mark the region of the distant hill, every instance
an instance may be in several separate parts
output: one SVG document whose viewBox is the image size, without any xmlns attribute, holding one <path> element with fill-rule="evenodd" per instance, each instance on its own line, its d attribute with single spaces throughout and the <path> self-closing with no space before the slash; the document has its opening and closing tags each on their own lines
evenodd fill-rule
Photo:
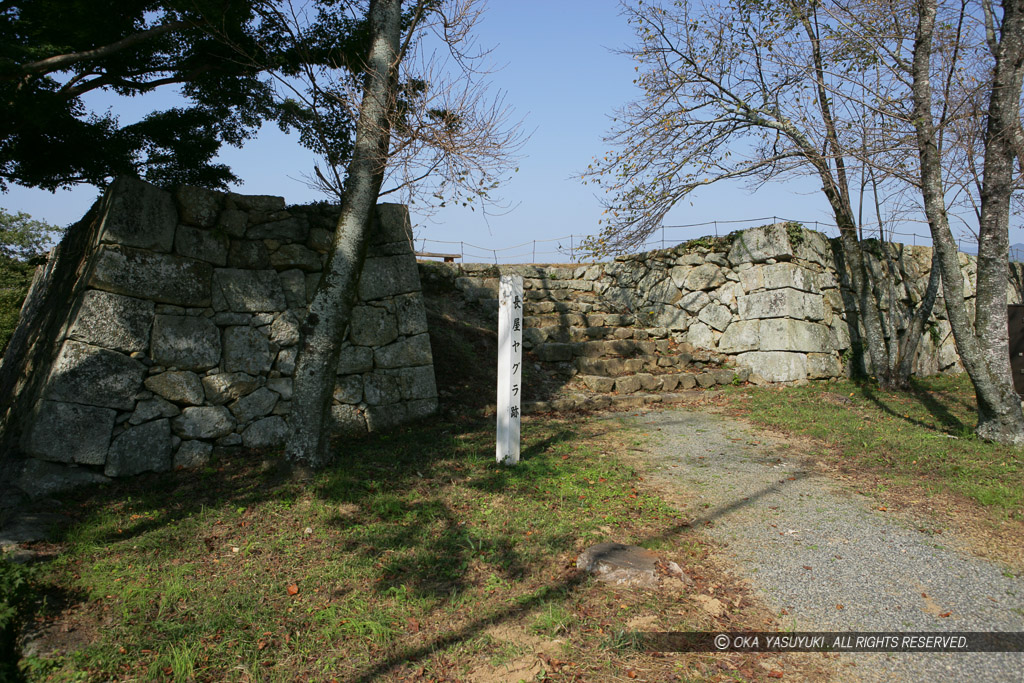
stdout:
<svg viewBox="0 0 1024 683">
<path fill-rule="evenodd" d="M 1009 261 L 1014 262 L 1024 262 L 1024 243 L 1016 243 L 1009 246 L 1008 252 L 1009 256 Z M 977 254 L 977 249 L 976 245 L 966 245 L 960 250 L 964 253 L 975 255 Z"/>
</svg>

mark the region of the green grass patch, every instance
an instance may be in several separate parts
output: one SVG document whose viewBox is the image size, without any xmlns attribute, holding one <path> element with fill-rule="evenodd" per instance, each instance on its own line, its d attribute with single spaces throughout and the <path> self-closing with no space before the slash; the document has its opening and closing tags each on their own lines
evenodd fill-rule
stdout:
<svg viewBox="0 0 1024 683">
<path fill-rule="evenodd" d="M 873 384 L 847 381 L 778 388 L 728 388 L 734 403 L 756 423 L 821 439 L 837 449 L 844 465 L 887 475 L 896 483 L 914 482 L 931 490 L 961 494 L 996 512 L 1021 519 L 1024 515 L 1024 461 L 1019 450 L 979 440 L 973 433 L 976 422 L 976 405 L 972 385 L 965 375 L 915 380 L 912 392 L 882 392 Z"/>
<path fill-rule="evenodd" d="M 590 543 L 608 538 L 600 527 L 613 528 L 615 540 L 635 543 L 680 532 L 676 511 L 638 489 L 638 474 L 605 450 L 597 423 L 534 418 L 524 421 L 523 462 L 512 468 L 494 463 L 492 422 L 429 422 L 339 446 L 339 464 L 310 481 L 301 483 L 247 460 L 221 461 L 202 473 L 157 475 L 83 494 L 69 502 L 79 519 L 60 539 L 64 552 L 41 568 L 37 591 L 67 596 L 63 603 L 51 605 L 48 617 L 93 635 L 85 644 L 21 661 L 27 680 L 84 681 L 136 680 L 203 681 L 383 680 L 411 675 L 421 669 L 437 676 L 464 677 L 469 662 L 507 660 L 509 643 L 487 636 L 493 626 L 515 622 L 534 637 L 555 638 L 573 634 L 600 649 L 611 627 L 622 629 L 628 613 L 596 614 L 583 608 L 588 580 L 572 569 L 577 552 Z"/>
</svg>

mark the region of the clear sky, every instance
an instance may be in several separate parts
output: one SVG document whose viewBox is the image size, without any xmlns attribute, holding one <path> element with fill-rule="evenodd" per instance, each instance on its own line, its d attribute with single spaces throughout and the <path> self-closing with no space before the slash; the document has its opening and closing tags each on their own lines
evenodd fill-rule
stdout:
<svg viewBox="0 0 1024 683">
<path fill-rule="evenodd" d="M 632 34 L 614 0 L 491 0 L 478 32 L 480 46 L 494 46 L 493 61 L 503 67 L 490 78 L 493 88 L 502 91 L 531 136 L 522 150 L 518 173 L 499 193 L 514 209 L 503 215 L 482 216 L 467 209 L 446 208 L 429 218 L 413 215 L 417 247 L 432 251 L 466 252 L 467 261 L 492 260 L 493 255 L 465 245 L 497 249 L 525 243 L 529 246 L 498 253 L 499 261 L 566 261 L 555 252 L 559 243 L 541 240 L 584 235 L 598 233 L 601 207 L 591 188 L 572 178 L 606 148 L 602 140 L 615 109 L 634 96 L 632 61 L 613 52 L 632 43 Z M 752 195 L 741 185 L 711 187 L 692 197 L 692 202 L 675 209 L 666 223 L 678 225 L 718 221 L 722 233 L 747 225 L 727 221 L 744 221 L 775 216 L 799 220 L 812 227 L 815 221 L 830 222 L 831 213 L 816 183 L 807 181 L 772 184 Z M 265 126 L 258 139 L 247 143 L 244 149 L 224 148 L 221 157 L 244 182 L 233 190 L 241 193 L 281 195 L 291 204 L 324 199 L 301 180 L 312 168 L 315 157 L 273 126 Z M 0 206 L 60 225 L 70 224 L 83 215 L 97 195 L 92 187 L 54 193 L 12 187 L 6 195 L 0 195 Z M 92 106 L 108 107 L 129 121 L 149 110 L 145 97 L 132 100 L 96 100 Z M 713 232 L 715 225 L 667 231 L 669 245 Z M 1011 230 L 1011 242 L 1021 241 L 1019 228 Z M 531 241 L 539 240 L 535 259 Z"/>
</svg>

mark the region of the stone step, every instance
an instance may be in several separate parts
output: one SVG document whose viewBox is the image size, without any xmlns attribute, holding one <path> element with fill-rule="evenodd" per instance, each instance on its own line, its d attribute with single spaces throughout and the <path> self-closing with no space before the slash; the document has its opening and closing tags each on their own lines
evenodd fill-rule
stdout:
<svg viewBox="0 0 1024 683">
<path fill-rule="evenodd" d="M 689 373 L 681 372 L 661 374 L 654 374 L 641 372 L 615 377 L 610 377 L 595 375 L 577 375 L 572 382 L 577 386 L 592 392 L 603 393 L 633 394 L 639 392 L 671 392 L 680 389 L 707 388 L 712 386 L 730 384 L 740 377 L 743 382 L 743 373 L 727 369 L 713 369 L 698 373 Z"/>
<path fill-rule="evenodd" d="M 532 348 L 538 345 L 549 342 L 566 343 L 599 340 L 636 340 L 641 341 L 667 339 L 668 331 L 664 328 L 601 327 L 576 327 L 548 326 L 546 327 L 526 327 L 523 331 L 523 338 L 526 348 Z"/>
<path fill-rule="evenodd" d="M 524 309 L 528 314 L 537 315 L 555 313 L 578 313 L 587 314 L 592 313 L 621 314 L 621 307 L 611 302 L 600 300 L 592 300 L 582 301 L 573 299 L 564 301 L 527 301 Z"/>
<path fill-rule="evenodd" d="M 639 356 L 631 358 L 598 358 L 578 357 L 573 360 L 573 365 L 581 374 L 608 377 L 614 377 L 642 372 L 650 372 L 656 374 L 671 372 L 687 367 L 691 359 L 688 354 L 675 354 L 662 356 L 656 355 Z"/>
<path fill-rule="evenodd" d="M 582 341 L 578 342 L 546 342 L 534 345 L 532 349 L 539 360 L 549 362 L 561 362 L 570 361 L 576 357 L 586 357 L 590 358 L 648 356 L 658 354 L 668 354 L 670 349 L 670 340 L 663 339 L 654 341 L 622 340 Z"/>
</svg>

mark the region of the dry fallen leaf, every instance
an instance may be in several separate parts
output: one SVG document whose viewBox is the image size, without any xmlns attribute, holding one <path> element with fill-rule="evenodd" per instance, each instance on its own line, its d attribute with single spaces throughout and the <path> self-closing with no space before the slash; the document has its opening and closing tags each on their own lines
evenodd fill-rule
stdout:
<svg viewBox="0 0 1024 683">
<path fill-rule="evenodd" d="M 784 675 L 782 671 L 772 670 L 766 675 L 771 678 L 782 679 Z"/>
<path fill-rule="evenodd" d="M 288 595 L 292 596 L 296 595 L 299 591 L 297 584 L 290 584 L 287 588 Z"/>
</svg>

